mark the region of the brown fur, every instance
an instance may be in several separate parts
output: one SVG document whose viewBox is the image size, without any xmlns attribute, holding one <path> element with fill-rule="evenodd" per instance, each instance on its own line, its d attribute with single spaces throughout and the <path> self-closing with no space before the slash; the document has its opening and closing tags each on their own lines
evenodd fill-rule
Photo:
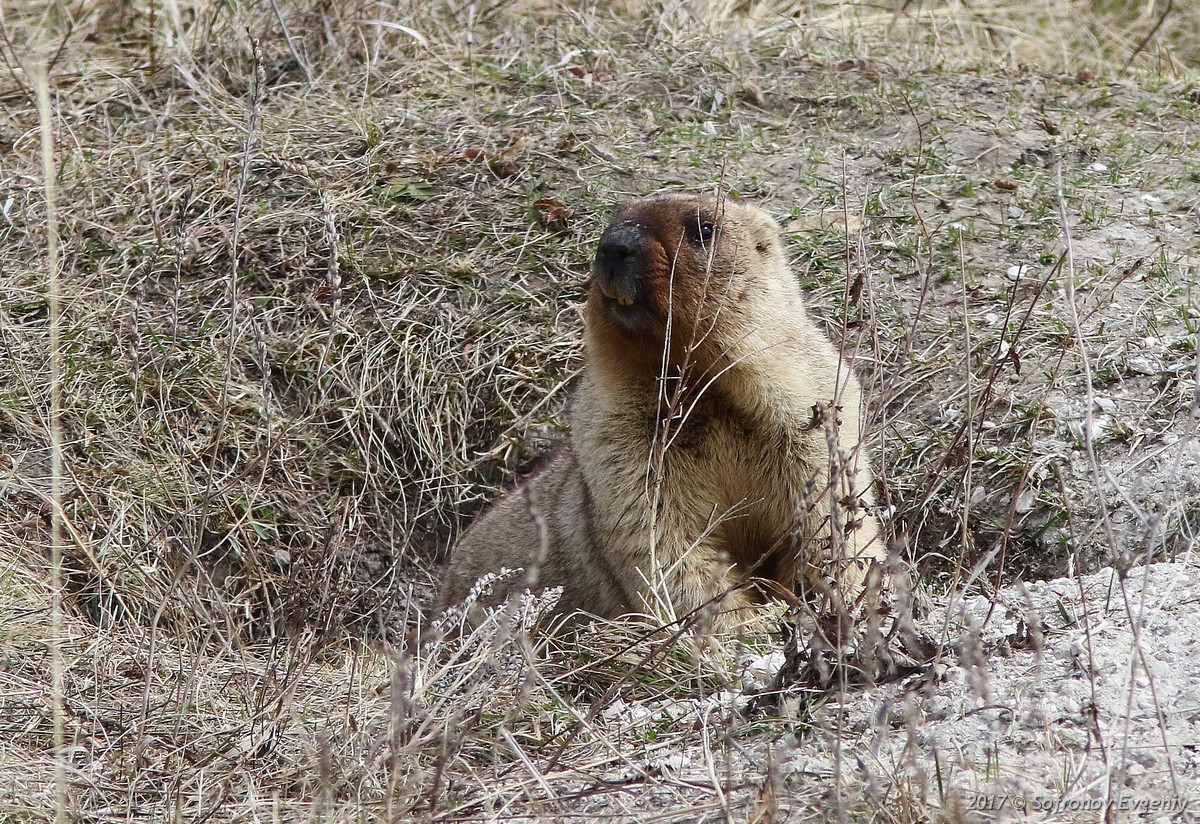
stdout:
<svg viewBox="0 0 1200 824">
<path fill-rule="evenodd" d="M 670 195 L 633 201 L 620 208 L 597 250 L 586 310 L 586 369 L 573 401 L 571 441 L 544 468 L 473 524 L 454 549 L 439 599 L 443 608 L 462 600 L 480 576 L 506 567 L 530 570 L 499 589 L 497 598 L 518 587 L 563 586 L 559 608 L 610 617 L 634 611 L 676 618 L 712 601 L 733 610 L 780 588 L 852 597 L 861 590 L 868 563 L 884 557 L 876 526 L 869 456 L 860 441 L 860 388 L 849 365 L 807 315 L 798 283 L 788 268 L 775 222 L 758 208 L 713 198 Z"/>
</svg>

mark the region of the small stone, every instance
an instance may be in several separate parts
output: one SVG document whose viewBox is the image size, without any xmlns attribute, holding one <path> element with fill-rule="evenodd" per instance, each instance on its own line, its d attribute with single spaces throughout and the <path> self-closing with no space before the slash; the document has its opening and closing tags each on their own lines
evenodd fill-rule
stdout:
<svg viewBox="0 0 1200 824">
<path fill-rule="evenodd" d="M 925 705 L 926 717 L 932 720 L 943 720 L 950 717 L 953 703 L 948 697 L 942 696 L 934 696 L 927 700 Z"/>
<path fill-rule="evenodd" d="M 1014 507 L 1015 512 L 1019 514 L 1026 514 L 1032 510 L 1036 501 L 1036 492 L 1031 489 L 1024 489 L 1016 501 Z"/>
<path fill-rule="evenodd" d="M 764 688 L 769 685 L 784 663 L 785 657 L 783 651 L 774 651 L 754 659 L 747 664 L 746 675 L 753 686 Z"/>
<path fill-rule="evenodd" d="M 1132 779 L 1140 777 L 1146 773 L 1146 768 L 1139 763 L 1133 762 L 1125 765 L 1124 772 L 1127 777 L 1126 786 L 1134 786 Z"/>
<path fill-rule="evenodd" d="M 1088 733 L 1084 730 L 1079 730 L 1061 727 L 1055 729 L 1054 735 L 1058 740 L 1060 746 L 1066 749 L 1084 750 L 1088 744 Z"/>
<path fill-rule="evenodd" d="M 688 757 L 683 753 L 676 753 L 668 756 L 661 761 L 660 765 L 663 769 L 675 772 L 682 770 L 688 763 Z"/>
<path fill-rule="evenodd" d="M 1148 358 L 1135 356 L 1128 359 L 1127 364 L 1129 370 L 1135 374 L 1148 375 L 1152 375 L 1157 374 L 1158 370 L 1155 364 Z"/>
<path fill-rule="evenodd" d="M 960 666 L 948 666 L 940 675 L 940 680 L 947 684 L 961 685 L 966 683 L 967 675 L 964 669 Z"/>
<path fill-rule="evenodd" d="M 1159 752 L 1152 748 L 1130 748 L 1129 755 L 1130 759 L 1145 769 L 1149 769 L 1155 767 L 1159 762 Z"/>
<path fill-rule="evenodd" d="M 1104 414 L 1093 418 L 1090 422 L 1086 420 L 1080 421 L 1076 424 L 1076 435 L 1080 440 L 1096 442 L 1103 438 L 1111 427 L 1112 419 Z"/>
</svg>

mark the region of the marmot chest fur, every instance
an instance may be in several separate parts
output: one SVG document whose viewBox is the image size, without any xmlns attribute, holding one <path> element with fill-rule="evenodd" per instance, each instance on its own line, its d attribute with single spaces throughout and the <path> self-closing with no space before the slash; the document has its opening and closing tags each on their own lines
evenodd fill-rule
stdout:
<svg viewBox="0 0 1200 824">
<path fill-rule="evenodd" d="M 807 315 L 797 280 L 788 267 L 776 223 L 759 209 L 713 197 L 666 195 L 631 201 L 620 208 L 598 243 L 585 312 L 586 367 L 570 408 L 571 441 L 533 476 L 474 523 L 453 549 L 439 601 L 444 608 L 464 598 L 480 576 L 507 567 L 527 570 L 497 587 L 496 598 L 521 587 L 563 587 L 559 610 L 580 610 L 607 617 L 638 611 L 674 619 L 710 603 L 727 612 L 781 588 L 852 597 L 861 589 L 868 564 L 885 555 L 876 529 L 869 455 L 860 440 L 861 391 L 850 365 Z"/>
</svg>

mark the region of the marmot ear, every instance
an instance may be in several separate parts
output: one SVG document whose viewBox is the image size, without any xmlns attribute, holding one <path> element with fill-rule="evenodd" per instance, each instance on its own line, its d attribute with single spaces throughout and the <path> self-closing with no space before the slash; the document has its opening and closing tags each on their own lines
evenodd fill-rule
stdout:
<svg viewBox="0 0 1200 824">
<path fill-rule="evenodd" d="M 774 220 L 768 217 L 756 233 L 755 244 L 756 251 L 761 255 L 765 255 L 769 253 L 774 241 L 781 236 L 778 225 Z"/>
</svg>

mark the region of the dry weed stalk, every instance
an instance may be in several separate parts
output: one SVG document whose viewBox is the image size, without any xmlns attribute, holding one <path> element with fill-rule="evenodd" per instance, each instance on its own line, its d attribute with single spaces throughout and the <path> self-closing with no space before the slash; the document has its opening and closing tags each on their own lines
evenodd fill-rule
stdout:
<svg viewBox="0 0 1200 824">
<path fill-rule="evenodd" d="M 69 818 L 68 793 L 65 763 L 65 731 L 64 656 L 61 644 L 63 620 L 64 496 L 64 476 L 62 422 L 61 292 L 55 163 L 55 145 L 49 74 L 51 65 L 47 65 L 44 73 L 35 78 L 46 216 L 46 298 L 49 316 L 49 408 L 46 420 L 50 450 L 50 484 L 49 499 L 51 507 L 50 562 L 50 696 L 52 707 L 55 804 L 55 820 L 61 824 Z"/>
</svg>

